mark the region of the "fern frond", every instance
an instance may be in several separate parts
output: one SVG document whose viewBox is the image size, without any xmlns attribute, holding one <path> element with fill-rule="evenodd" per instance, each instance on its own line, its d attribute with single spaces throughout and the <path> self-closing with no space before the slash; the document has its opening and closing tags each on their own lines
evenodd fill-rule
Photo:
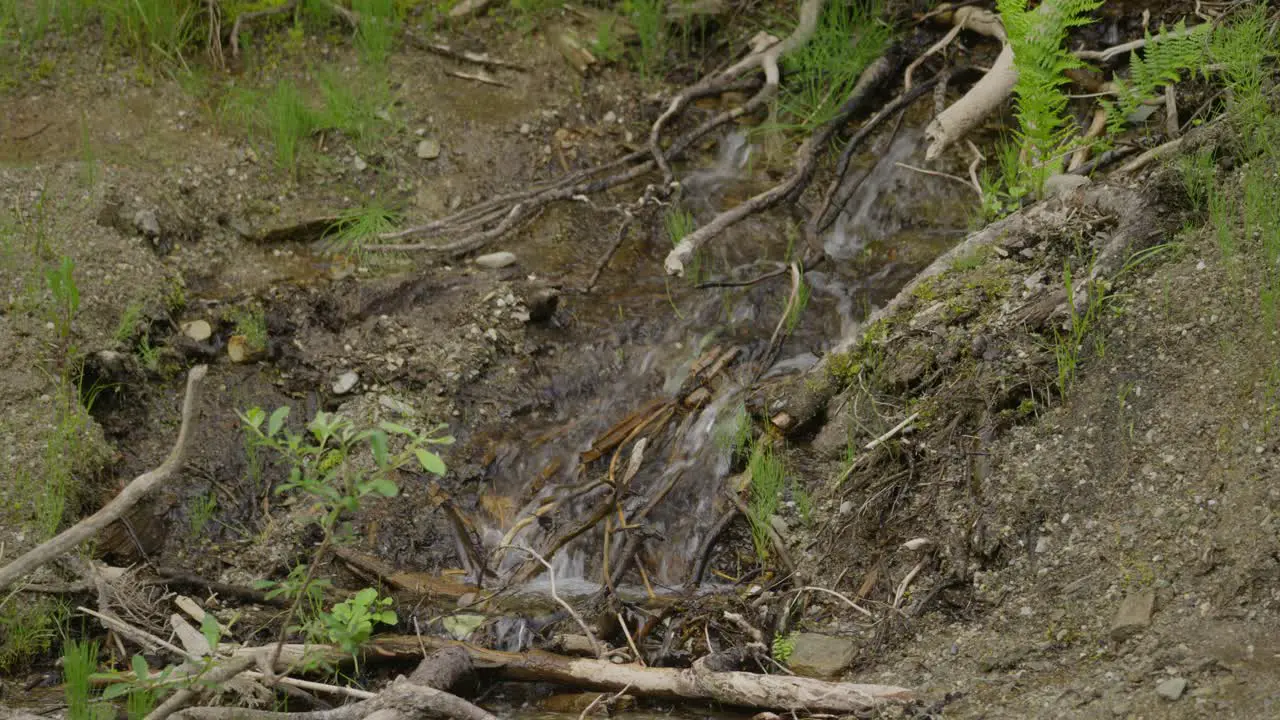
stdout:
<svg viewBox="0 0 1280 720">
<path fill-rule="evenodd" d="M 1205 23 L 1188 28 L 1183 20 L 1171 28 L 1164 28 L 1155 36 L 1146 32 L 1144 54 L 1140 56 L 1136 51 L 1131 53 L 1129 79 L 1115 79 L 1119 101 L 1118 108 L 1122 118 L 1131 115 L 1143 103 L 1160 95 L 1166 86 L 1175 85 L 1183 80 L 1183 73 L 1201 67 L 1208 56 L 1211 24 Z"/>
</svg>

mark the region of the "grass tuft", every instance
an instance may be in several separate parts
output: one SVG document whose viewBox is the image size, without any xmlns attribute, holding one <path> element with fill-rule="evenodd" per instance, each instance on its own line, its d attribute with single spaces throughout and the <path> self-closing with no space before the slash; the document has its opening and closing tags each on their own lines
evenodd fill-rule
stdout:
<svg viewBox="0 0 1280 720">
<path fill-rule="evenodd" d="M 320 243 L 322 250 L 329 253 L 342 254 L 359 258 L 363 256 L 365 244 L 379 235 L 393 230 L 399 219 L 399 215 L 375 200 L 367 205 L 344 212 L 337 221 L 326 232 Z"/>
<path fill-rule="evenodd" d="M 754 447 L 748 462 L 748 470 L 750 477 L 750 501 L 748 505 L 753 544 L 758 557 L 764 560 L 769 557 L 770 549 L 769 531 L 771 526 L 772 518 L 778 510 L 780 495 L 784 487 L 784 469 L 780 458 L 776 456 L 767 439 L 761 439 Z"/>
<path fill-rule="evenodd" d="M 879 20 L 880 8 L 878 1 L 856 0 L 850 3 L 828 3 L 822 13 L 813 37 L 804 47 L 783 59 L 783 68 L 787 75 L 778 103 L 779 108 L 796 128 L 808 128 L 822 124 L 833 117 L 865 68 L 884 52 L 891 38 L 890 29 Z"/>
</svg>

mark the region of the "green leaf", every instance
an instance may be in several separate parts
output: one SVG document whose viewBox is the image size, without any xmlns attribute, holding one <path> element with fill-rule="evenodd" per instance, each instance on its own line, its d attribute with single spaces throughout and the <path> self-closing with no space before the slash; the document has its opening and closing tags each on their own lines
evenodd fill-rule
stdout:
<svg viewBox="0 0 1280 720">
<path fill-rule="evenodd" d="M 271 415 L 268 423 L 267 436 L 272 437 L 278 433 L 289 414 L 290 410 L 289 406 L 282 406 L 274 411 Z"/>
<path fill-rule="evenodd" d="M 240 414 L 240 416 L 243 422 L 252 428 L 259 429 L 266 417 L 266 413 L 260 408 L 254 407 Z"/>
<path fill-rule="evenodd" d="M 139 654 L 132 655 L 131 664 L 135 676 L 138 681 L 145 681 L 150 678 L 149 667 L 145 658 Z"/>
<path fill-rule="evenodd" d="M 446 471 L 446 466 L 439 456 L 429 451 L 422 449 L 415 449 L 415 454 L 423 469 L 438 476 L 443 476 Z"/>
<path fill-rule="evenodd" d="M 395 611 L 391 610 L 384 610 L 373 616 L 374 621 L 383 624 L 394 625 L 398 623 L 398 617 Z"/>
<path fill-rule="evenodd" d="M 412 437 L 416 437 L 416 433 L 411 429 L 405 426 L 389 421 L 382 421 L 378 426 L 387 432 L 392 434 L 403 435 Z"/>
<path fill-rule="evenodd" d="M 119 682 L 107 686 L 100 697 L 104 700 L 110 700 L 124 696 L 130 693 L 133 688 L 131 683 L 125 682 Z"/>
<path fill-rule="evenodd" d="M 455 438 L 450 435 L 448 436 L 443 436 L 430 438 L 426 438 L 425 442 L 433 444 L 446 445 L 453 445 L 455 442 Z"/>
<path fill-rule="evenodd" d="M 373 588 L 364 588 L 357 593 L 352 600 L 354 604 L 361 605 L 366 607 L 372 603 L 377 597 L 377 590 Z"/>
<path fill-rule="evenodd" d="M 201 625 L 201 631 L 211 650 L 216 652 L 219 644 L 221 633 L 221 629 L 217 620 L 211 613 L 206 612 Z"/>
<path fill-rule="evenodd" d="M 385 433 L 376 431 L 369 434 L 369 444 L 375 461 L 380 468 L 386 467 L 388 463 L 388 438 Z"/>
<path fill-rule="evenodd" d="M 377 478 L 368 484 L 370 491 L 378 494 L 384 497 L 394 497 L 398 495 L 398 488 L 394 482 L 386 478 Z"/>
</svg>

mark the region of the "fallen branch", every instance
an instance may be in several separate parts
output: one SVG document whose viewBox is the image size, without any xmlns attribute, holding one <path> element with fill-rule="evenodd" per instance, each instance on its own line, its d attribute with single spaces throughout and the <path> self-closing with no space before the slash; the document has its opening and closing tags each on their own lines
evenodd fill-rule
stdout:
<svg viewBox="0 0 1280 720">
<path fill-rule="evenodd" d="M 485 53 L 478 53 L 467 51 L 456 50 L 445 44 L 420 41 L 413 37 L 414 44 L 426 51 L 452 59 L 495 69 L 508 69 L 527 73 L 526 67 L 520 65 L 492 57 Z"/>
<path fill-rule="evenodd" d="M 810 237 L 816 237 L 818 233 L 826 230 L 839 215 L 839 209 L 845 205 L 856 189 L 856 185 L 850 188 L 837 199 L 837 194 L 847 172 L 855 151 L 868 136 L 884 121 L 902 112 L 912 103 L 924 95 L 940 81 L 942 75 L 938 75 L 925 82 L 905 91 L 870 118 L 847 142 L 837 162 L 834 179 L 824 194 L 818 212 L 812 214 L 806 230 Z"/>
<path fill-rule="evenodd" d="M 1004 28 L 998 16 L 992 11 L 967 5 L 940 16 L 951 21 L 953 25 L 997 39 L 1003 43 L 1002 51 L 986 74 L 961 98 L 935 117 L 926 128 L 925 133 L 930 144 L 926 152 L 926 160 L 934 160 L 952 144 L 960 140 L 1000 106 L 1010 96 L 1017 79 L 1012 48 L 1008 43 Z"/>
<path fill-rule="evenodd" d="M 145 497 L 164 484 L 185 462 L 189 441 L 193 430 L 195 410 L 198 403 L 200 386 L 207 373 L 207 366 L 201 365 L 190 369 L 181 414 L 181 424 L 178 437 L 168 456 L 160 466 L 135 478 L 113 499 L 97 512 L 17 558 L 0 570 L 0 591 L 7 589 L 18 580 L 41 566 L 71 550 L 122 517 Z"/>
<path fill-rule="evenodd" d="M 664 267 L 669 275 L 682 275 L 685 265 L 701 246 L 733 225 L 752 214 L 762 211 L 787 198 L 795 196 L 804 189 L 814 172 L 818 159 L 835 133 L 868 101 L 877 87 L 889 77 L 894 65 L 887 57 L 881 57 L 863 71 L 848 98 L 834 117 L 803 142 L 798 150 L 792 174 L 781 183 L 718 215 L 711 221 L 686 236 L 665 258 Z"/>
<path fill-rule="evenodd" d="M 663 185 L 669 184 L 672 179 L 672 172 L 660 147 L 660 140 L 663 127 L 690 102 L 695 94 L 714 87 L 726 85 L 748 70 L 758 67 L 766 76 L 765 84 L 747 105 L 762 106 L 777 93 L 780 77 L 778 62 L 780 58 L 806 44 L 814 34 L 825 0 L 802 0 L 798 15 L 797 26 L 789 36 L 783 40 L 755 50 L 742 60 L 726 69 L 705 78 L 676 96 L 651 127 L 649 139 L 649 150 L 657 167 L 663 172 Z"/>
<path fill-rule="evenodd" d="M 384 636 L 370 642 L 368 651 L 386 657 L 421 657 L 424 647 L 432 651 L 455 646 L 466 651 L 475 667 L 492 670 L 500 677 L 512 680 L 544 682 L 601 690 L 617 691 L 629 687 L 628 692 L 641 696 L 707 701 L 748 708 L 849 714 L 887 705 L 911 701 L 912 695 L 908 689 L 894 686 L 825 681 L 801 677 L 757 674 L 738 671 L 719 671 L 709 668 L 705 658 L 684 669 L 647 667 L 631 664 L 616 664 L 607 660 L 568 657 L 540 651 L 521 653 L 502 652 L 441 638 L 410 636 Z M 282 660 L 317 650 L 315 646 L 287 645 Z M 291 716 L 295 720 L 341 720 L 345 718 L 304 713 Z M 230 720 L 230 714 L 193 716 L 205 720 Z M 261 716 L 261 720 L 278 720 L 275 716 Z M 340 650 L 329 649 L 337 660 Z M 258 720 L 258 716 L 244 716 L 252 720 Z"/>
<path fill-rule="evenodd" d="M 487 73 L 482 71 L 474 73 L 454 70 L 446 70 L 444 74 L 457 78 L 505 88 L 509 88 L 510 85 L 493 77 Z"/>
</svg>

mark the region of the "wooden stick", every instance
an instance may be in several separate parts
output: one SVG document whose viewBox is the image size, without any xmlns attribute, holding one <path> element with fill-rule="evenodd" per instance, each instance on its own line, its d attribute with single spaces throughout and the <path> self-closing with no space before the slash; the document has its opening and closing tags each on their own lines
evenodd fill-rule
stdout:
<svg viewBox="0 0 1280 720">
<path fill-rule="evenodd" d="M 112 500 L 96 513 L 82 520 L 58 535 L 15 559 L 0 570 L 0 591 L 7 589 L 18 580 L 50 561 L 71 550 L 122 517 L 146 496 L 167 482 L 174 473 L 184 464 L 194 423 L 194 416 L 199 397 L 200 386 L 207 373 L 207 366 L 200 365 L 190 369 L 181 414 L 181 424 L 178 437 L 168 456 L 160 466 L 135 478 Z"/>
</svg>

